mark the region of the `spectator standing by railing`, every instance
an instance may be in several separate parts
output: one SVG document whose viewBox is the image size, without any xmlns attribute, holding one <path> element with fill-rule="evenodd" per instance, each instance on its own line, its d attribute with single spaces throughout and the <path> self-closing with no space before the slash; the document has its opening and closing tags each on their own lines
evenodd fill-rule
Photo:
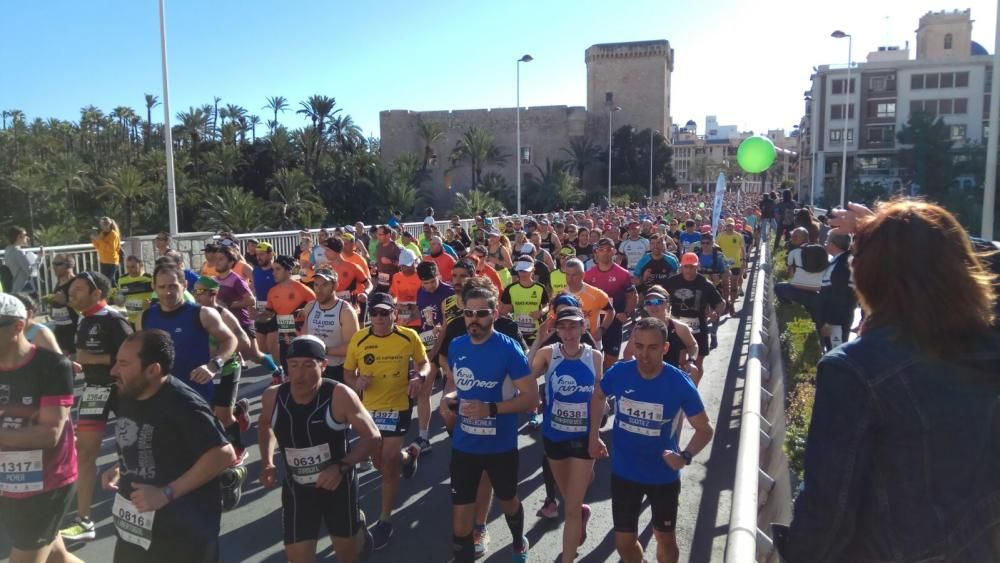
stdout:
<svg viewBox="0 0 1000 563">
<path fill-rule="evenodd" d="M 851 235 L 843 232 L 832 232 L 827 236 L 826 249 L 830 257 L 830 262 L 822 276 L 818 306 L 818 326 L 825 350 L 830 350 L 848 341 L 857 305 L 850 264 Z M 885 272 L 894 273 L 893 269 Z"/>
<path fill-rule="evenodd" d="M 822 563 L 876 561 L 958 563 L 1000 561 L 1000 336 L 991 330 L 995 306 L 994 275 L 987 271 L 956 218 L 940 206 L 903 198 L 880 205 L 874 213 L 859 205 L 834 213 L 831 223 L 842 238 L 854 233 L 852 266 L 858 295 L 866 314 L 858 338 L 826 354 L 818 365 L 814 408 L 806 446 L 804 480 L 790 527 L 775 526 L 775 544 L 787 563 Z M 935 259 L 934 268 L 913 256 L 915 249 Z"/>
<path fill-rule="evenodd" d="M 32 293 L 37 291 L 37 280 L 40 257 L 33 252 L 24 250 L 23 247 L 27 244 L 29 237 L 26 230 L 18 226 L 13 226 L 7 231 L 8 245 L 5 249 L 4 262 L 10 273 L 10 287 L 4 287 L 5 291 L 12 293 L 24 291 Z"/>
<path fill-rule="evenodd" d="M 120 265 L 122 261 L 121 250 L 121 235 L 117 223 L 109 217 L 101 217 L 98 222 L 98 227 L 93 228 L 91 234 L 91 242 L 98 254 L 99 271 L 116 285 L 120 274 Z"/>
</svg>

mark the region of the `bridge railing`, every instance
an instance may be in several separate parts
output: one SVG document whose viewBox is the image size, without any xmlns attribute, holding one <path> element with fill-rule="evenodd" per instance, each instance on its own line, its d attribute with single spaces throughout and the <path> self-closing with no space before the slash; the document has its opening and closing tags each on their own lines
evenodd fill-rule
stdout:
<svg viewBox="0 0 1000 563">
<path fill-rule="evenodd" d="M 785 435 L 784 400 L 784 377 L 778 325 L 775 313 L 770 246 L 765 239 L 760 245 L 753 287 L 753 304 L 750 325 L 750 341 L 742 394 L 741 424 L 725 559 L 725 563 L 777 562 L 779 558 L 769 534 L 771 522 L 789 522 L 791 515 L 791 489 L 788 461 L 783 449 Z"/>
</svg>

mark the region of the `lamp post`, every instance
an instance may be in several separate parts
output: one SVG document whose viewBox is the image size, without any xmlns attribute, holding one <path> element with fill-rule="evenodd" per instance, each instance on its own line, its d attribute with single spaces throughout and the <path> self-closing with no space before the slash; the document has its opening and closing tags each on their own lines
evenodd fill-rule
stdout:
<svg viewBox="0 0 1000 563">
<path fill-rule="evenodd" d="M 652 201 L 653 195 L 653 162 L 654 156 L 653 149 L 654 139 L 655 135 L 661 133 L 656 130 L 652 130 L 650 134 L 650 157 L 649 180 L 649 195 L 650 201 Z"/>
<path fill-rule="evenodd" d="M 164 131 L 166 165 L 167 199 L 169 230 L 171 236 L 178 236 L 178 224 L 176 204 L 176 192 L 174 172 L 172 137 L 170 121 L 170 111 L 167 56 L 165 15 L 164 0 L 159 0 L 160 37 L 161 41 L 161 60 L 163 91 Z"/>
<path fill-rule="evenodd" d="M 521 151 L 520 120 L 519 116 L 520 110 L 519 92 L 520 90 L 520 63 L 532 62 L 533 58 L 530 54 L 526 54 L 516 61 L 517 88 L 516 97 L 516 133 L 517 141 L 516 170 L 517 214 L 521 216 L 521 185 L 522 181 L 521 174 L 521 164 L 522 156 Z"/>
<path fill-rule="evenodd" d="M 608 158 L 608 204 L 610 209 L 612 202 L 612 158 L 612 145 L 613 123 L 613 114 L 623 109 L 619 106 L 615 106 L 609 109 L 609 135 Z"/>
<path fill-rule="evenodd" d="M 851 81 L 852 47 L 852 36 L 840 30 L 836 30 L 830 36 L 834 38 L 848 38 L 848 56 L 847 75 L 844 92 L 847 97 L 847 101 L 844 108 L 844 128 L 842 134 L 842 153 L 840 207 L 845 208 L 846 188 L 846 173 L 847 169 L 846 165 L 847 153 L 847 134 L 849 123 L 849 108 L 851 99 Z"/>
</svg>

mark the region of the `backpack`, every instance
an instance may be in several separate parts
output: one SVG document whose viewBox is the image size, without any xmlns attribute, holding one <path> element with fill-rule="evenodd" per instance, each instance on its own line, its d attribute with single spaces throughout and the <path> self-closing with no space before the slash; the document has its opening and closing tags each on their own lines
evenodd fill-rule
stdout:
<svg viewBox="0 0 1000 563">
<path fill-rule="evenodd" d="M 795 211 L 794 205 L 783 206 L 782 212 L 782 225 L 793 225 L 795 221 Z"/>
<path fill-rule="evenodd" d="M 802 268 L 809 273 L 819 273 L 824 271 L 827 267 L 829 263 L 828 254 L 824 247 L 818 244 L 806 244 L 801 249 Z"/>
</svg>

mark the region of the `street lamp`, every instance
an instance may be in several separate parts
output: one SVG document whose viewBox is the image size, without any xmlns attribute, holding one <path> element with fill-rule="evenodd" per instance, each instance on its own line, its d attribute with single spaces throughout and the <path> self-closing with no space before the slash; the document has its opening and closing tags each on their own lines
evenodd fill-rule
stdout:
<svg viewBox="0 0 1000 563">
<path fill-rule="evenodd" d="M 661 133 L 657 130 L 652 130 L 650 134 L 650 161 L 649 184 L 649 197 L 651 202 L 653 195 L 653 160 L 654 156 L 653 149 L 654 136 Z"/>
<path fill-rule="evenodd" d="M 847 101 L 844 108 L 844 128 L 842 132 L 842 155 L 840 201 L 840 207 L 845 209 L 846 185 L 846 173 L 847 169 L 846 165 L 847 153 L 847 133 L 849 125 L 849 110 L 851 98 L 850 94 L 852 54 L 852 36 L 840 30 L 836 30 L 830 36 L 839 39 L 844 38 L 848 38 L 848 56 L 847 75 L 844 92 L 847 97 Z"/>
<path fill-rule="evenodd" d="M 516 142 L 517 146 L 516 167 L 517 214 L 521 216 L 521 184 L 522 180 L 521 175 L 521 162 L 522 158 L 521 149 L 520 126 L 520 121 L 519 117 L 520 109 L 519 93 L 520 89 L 520 63 L 532 62 L 533 58 L 530 54 L 526 54 L 516 61 L 517 87 L 516 102 Z"/>
<path fill-rule="evenodd" d="M 161 52 L 161 63 L 163 90 L 164 128 L 167 191 L 168 225 L 169 231 L 172 236 L 177 236 L 179 230 L 177 217 L 172 136 L 170 121 L 170 106 L 165 16 L 164 0 L 159 0 L 159 9 Z"/>
<path fill-rule="evenodd" d="M 608 158 L 608 206 L 611 207 L 612 189 L 612 165 L 611 161 L 612 155 L 612 144 L 613 122 L 613 114 L 623 109 L 619 106 L 615 106 L 609 109 L 609 135 Z"/>
</svg>

